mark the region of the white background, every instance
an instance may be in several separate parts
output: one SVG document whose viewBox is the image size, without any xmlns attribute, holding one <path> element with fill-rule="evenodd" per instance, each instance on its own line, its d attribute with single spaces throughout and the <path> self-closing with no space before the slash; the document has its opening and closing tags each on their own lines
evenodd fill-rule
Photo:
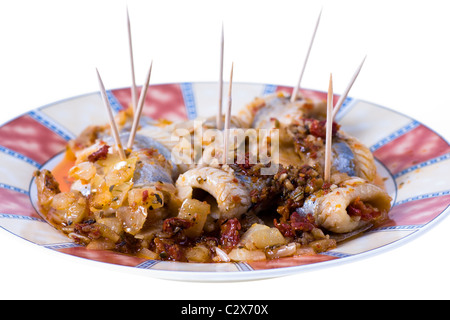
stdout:
<svg viewBox="0 0 450 320">
<path fill-rule="evenodd" d="M 58 100 L 98 90 L 95 67 L 99 69 L 107 88 L 130 86 L 130 77 L 126 30 L 126 4 L 129 9 L 132 26 L 137 83 L 143 83 L 150 59 L 154 60 L 152 83 L 188 81 L 216 81 L 218 77 L 219 41 L 222 20 L 225 27 L 225 74 L 234 60 L 234 81 L 295 85 L 318 13 L 323 8 L 322 19 L 303 81 L 304 87 L 326 91 L 329 74 L 333 73 L 335 93 L 342 92 L 360 61 L 367 54 L 366 63 L 350 95 L 394 109 L 415 118 L 450 140 L 449 120 L 450 23 L 448 1 L 358 0 L 311 1 L 267 0 L 187 1 L 127 1 L 111 0 L 43 1 L 0 1 L 0 124 L 27 111 Z M 421 236 L 385 252 L 360 260 L 274 279 L 226 283 L 198 283 L 162 280 L 132 272 L 127 268 L 88 261 L 48 250 L 22 240 L 0 228 L 0 298 L 51 299 L 57 298 L 182 299 L 401 299 L 450 298 L 450 255 L 449 240 L 450 218 L 446 218 Z"/>
</svg>

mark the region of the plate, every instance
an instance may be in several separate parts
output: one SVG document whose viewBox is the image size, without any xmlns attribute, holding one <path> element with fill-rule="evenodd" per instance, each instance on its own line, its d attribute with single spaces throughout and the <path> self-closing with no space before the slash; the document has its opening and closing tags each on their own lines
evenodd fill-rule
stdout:
<svg viewBox="0 0 450 320">
<path fill-rule="evenodd" d="M 44 221 L 37 210 L 36 190 L 32 177 L 35 170 L 45 168 L 51 169 L 63 155 L 67 141 L 75 137 L 88 125 L 107 123 L 108 120 L 99 91 L 61 101 L 33 110 L 0 126 L 0 227 L 21 238 L 45 248 L 84 259 L 131 268 L 147 275 L 166 279 L 196 281 L 231 281 L 260 279 L 281 276 L 350 261 L 394 248 L 419 235 L 443 219 L 450 211 L 450 180 L 445 178 L 450 170 L 450 146 L 447 141 L 418 121 L 384 107 L 360 99 L 347 98 L 336 119 L 344 131 L 356 137 L 369 147 L 374 154 L 379 171 L 393 200 L 393 206 L 387 222 L 381 226 L 345 243 L 330 251 L 312 256 L 300 256 L 260 262 L 201 264 L 148 260 L 108 251 L 89 250 L 76 244 Z M 218 92 L 217 84 L 210 82 L 153 84 L 148 91 L 143 114 L 153 118 L 164 118 L 177 121 L 215 115 Z M 238 110 L 256 97 L 279 91 L 292 92 L 292 88 L 270 84 L 234 83 L 233 88 L 233 109 Z M 127 107 L 130 100 L 130 88 L 122 88 L 107 91 L 112 108 L 116 111 Z M 326 92 L 303 89 L 303 96 L 326 100 Z"/>
</svg>

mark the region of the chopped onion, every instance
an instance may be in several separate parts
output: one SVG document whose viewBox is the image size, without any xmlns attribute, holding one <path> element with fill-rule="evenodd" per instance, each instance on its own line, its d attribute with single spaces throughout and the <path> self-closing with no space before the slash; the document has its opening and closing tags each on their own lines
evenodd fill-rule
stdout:
<svg viewBox="0 0 450 320">
<path fill-rule="evenodd" d="M 275 249 L 270 249 L 266 251 L 266 256 L 270 259 L 274 259 L 284 257 L 293 256 L 296 252 L 297 247 L 295 243 L 293 242 L 286 245 L 284 245 L 274 248 Z"/>
<path fill-rule="evenodd" d="M 230 259 L 226 253 L 221 249 L 217 247 L 216 246 L 215 251 L 217 255 L 220 259 L 219 261 L 224 262 L 230 262 Z"/>
</svg>

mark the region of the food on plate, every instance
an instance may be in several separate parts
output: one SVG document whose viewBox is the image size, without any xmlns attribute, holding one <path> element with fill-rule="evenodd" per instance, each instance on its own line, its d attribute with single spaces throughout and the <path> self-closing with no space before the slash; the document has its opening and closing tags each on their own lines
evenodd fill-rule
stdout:
<svg viewBox="0 0 450 320">
<path fill-rule="evenodd" d="M 326 102 L 301 97 L 292 103 L 289 94 L 280 92 L 266 97 L 258 97 L 233 116 L 231 130 L 255 133 L 256 145 L 248 135 L 225 150 L 221 143 L 224 131 L 218 129 L 215 138 L 207 139 L 200 133 L 215 129 L 214 119 L 198 119 L 177 123 L 165 120 L 142 119 L 131 149 L 125 150 L 126 159 L 121 159 L 108 125 L 88 127 L 76 138 L 68 143 L 63 162 L 52 170 L 36 171 L 35 176 L 40 212 L 47 221 L 76 242 L 90 249 L 115 251 L 150 259 L 190 262 L 218 262 L 267 260 L 299 255 L 321 253 L 337 247 L 338 243 L 376 226 L 387 219 L 391 204 L 391 199 L 380 182 L 373 157 L 369 149 L 334 123 L 332 128 L 333 150 L 330 182 L 324 179 L 326 112 Z M 133 114 L 127 108 L 115 115 L 123 146 L 129 138 Z M 261 145 L 268 151 L 270 162 L 261 161 Z M 264 130 L 278 132 L 277 141 L 271 136 L 258 136 Z M 182 140 L 173 140 L 174 132 L 184 132 Z M 278 147 L 277 156 L 269 150 L 275 143 Z M 245 153 L 234 152 L 242 149 Z M 270 167 L 270 175 L 265 172 Z"/>
</svg>

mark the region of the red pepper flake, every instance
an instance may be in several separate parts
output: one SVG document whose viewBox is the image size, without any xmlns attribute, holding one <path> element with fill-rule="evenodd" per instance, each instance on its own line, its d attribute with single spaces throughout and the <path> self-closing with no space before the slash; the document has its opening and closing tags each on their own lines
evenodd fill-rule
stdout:
<svg viewBox="0 0 450 320">
<path fill-rule="evenodd" d="M 316 137 L 321 137 L 319 138 L 325 139 L 326 137 L 326 120 L 320 121 L 316 119 L 307 119 L 306 122 L 309 126 L 309 130 L 310 134 Z M 336 136 L 336 134 L 340 127 L 336 122 L 333 122 L 332 127 L 332 137 Z"/>
<path fill-rule="evenodd" d="M 327 190 L 331 188 L 332 184 L 330 183 L 325 182 L 322 186 L 322 189 L 327 189 Z"/>
<path fill-rule="evenodd" d="M 95 161 L 106 159 L 108 153 L 109 147 L 108 145 L 103 145 L 102 147 L 88 156 L 88 161 L 93 162 L 97 162 Z"/>
<path fill-rule="evenodd" d="M 326 122 L 322 121 L 314 120 L 316 119 L 311 119 L 310 122 L 309 128 L 310 134 L 311 134 L 316 137 L 319 137 L 323 139 L 326 137 L 326 125 L 325 127 Z"/>
<path fill-rule="evenodd" d="M 347 213 L 351 216 L 360 216 L 362 221 L 370 221 L 377 218 L 381 216 L 381 212 L 376 208 L 372 206 L 361 201 L 359 197 L 353 201 L 347 208 Z"/>
<path fill-rule="evenodd" d="M 142 194 L 142 200 L 144 203 L 148 200 L 149 194 L 148 190 L 144 190 Z"/>
<path fill-rule="evenodd" d="M 293 229 L 293 230 L 298 231 L 309 231 L 313 230 L 316 226 L 315 224 L 315 220 L 312 214 L 302 215 L 301 215 L 297 212 L 295 212 L 291 214 L 290 218 L 290 222 Z"/>
<path fill-rule="evenodd" d="M 193 222 L 188 220 L 176 217 L 172 217 L 174 218 L 169 218 L 164 220 L 163 225 L 163 231 L 167 233 L 171 236 L 175 235 L 175 234 L 184 229 L 186 229 L 192 226 Z"/>
<path fill-rule="evenodd" d="M 154 245 L 155 243 L 156 250 L 159 254 L 161 259 L 164 260 L 180 261 L 184 261 L 186 260 L 184 251 L 182 246 L 176 243 L 172 243 L 174 242 L 170 239 L 167 239 L 155 238 L 154 241 Z"/>
<path fill-rule="evenodd" d="M 295 233 L 292 228 L 290 224 L 282 222 L 277 222 L 276 218 L 275 220 L 274 218 L 274 225 L 281 233 L 284 237 L 289 237 L 293 238 L 295 237 Z"/>
<path fill-rule="evenodd" d="M 91 239 L 98 239 L 101 237 L 101 233 L 99 228 L 97 224 L 95 224 L 95 220 L 87 220 L 82 223 L 76 224 L 74 227 L 74 232 L 81 235 L 85 236 Z"/>
<path fill-rule="evenodd" d="M 223 223 L 222 223 L 220 227 L 221 231 L 220 243 L 225 249 L 229 249 L 236 246 L 239 243 L 240 239 L 240 235 L 239 230 L 241 230 L 241 225 L 238 219 L 234 218 L 232 219 L 227 220 Z"/>
<path fill-rule="evenodd" d="M 301 215 L 297 212 L 293 212 L 290 217 L 289 221 L 283 222 L 278 222 L 274 218 L 274 226 L 284 235 L 282 236 L 288 237 L 295 238 L 297 231 L 306 232 L 310 231 L 317 227 L 315 223 L 315 220 L 312 214 Z"/>
</svg>

